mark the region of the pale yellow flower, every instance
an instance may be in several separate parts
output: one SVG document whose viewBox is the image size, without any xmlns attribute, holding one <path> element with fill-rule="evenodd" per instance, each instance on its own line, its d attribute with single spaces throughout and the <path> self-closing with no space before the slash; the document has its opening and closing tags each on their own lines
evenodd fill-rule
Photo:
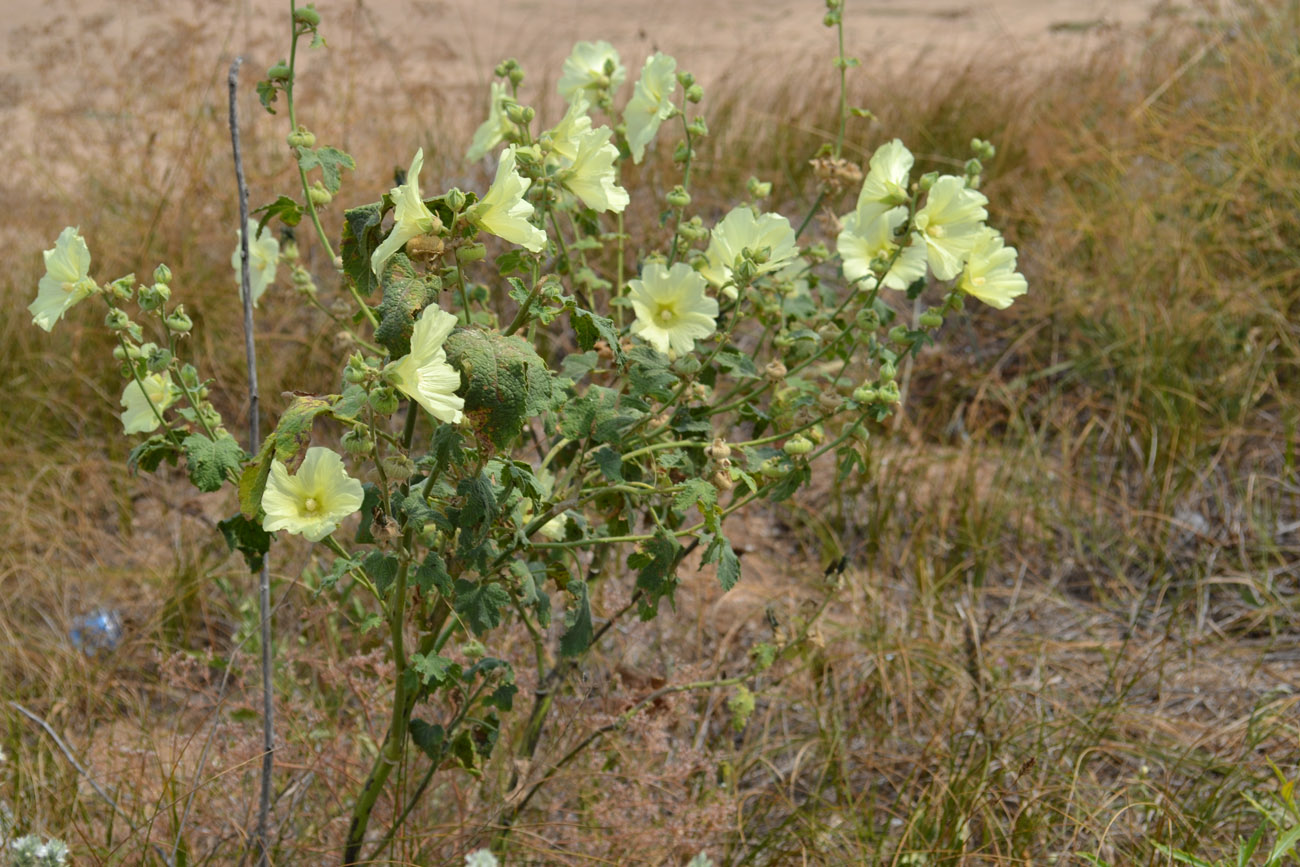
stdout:
<svg viewBox="0 0 1300 867">
<path fill-rule="evenodd" d="M 662 353 L 682 355 L 693 350 L 695 341 L 704 339 L 715 333 L 718 302 L 704 293 L 708 282 L 688 265 L 678 262 L 669 269 L 658 263 L 644 265 L 641 278 L 629 281 L 629 297 L 637 318 L 631 327 L 631 333 L 640 336 Z"/>
<path fill-rule="evenodd" d="M 930 269 L 939 280 L 951 280 L 959 274 L 977 238 L 984 229 L 983 221 L 987 218 L 986 204 L 988 200 L 983 194 L 967 188 L 963 178 L 954 176 L 942 176 L 935 181 L 928 194 L 925 206 L 916 214 L 914 224 L 917 230 L 917 238 L 925 243 Z"/>
<path fill-rule="evenodd" d="M 539 252 L 546 246 L 546 234 L 528 220 L 534 212 L 533 206 L 523 198 L 532 181 L 523 177 L 517 172 L 515 151 L 512 146 L 503 152 L 493 183 L 482 200 L 469 211 L 468 218 L 483 230 L 523 247 L 533 252 Z"/>
<path fill-rule="evenodd" d="M 606 125 L 580 133 L 576 141 L 576 151 L 570 163 L 557 174 L 561 184 L 575 194 L 589 207 L 597 211 L 610 211 L 621 214 L 630 201 L 628 192 L 617 184 L 617 176 L 614 164 L 618 157 L 618 150 L 611 142 L 612 132 Z"/>
<path fill-rule="evenodd" d="M 543 143 L 562 165 L 566 162 L 571 163 L 577 155 L 580 137 L 592 129 L 592 121 L 588 114 L 590 104 L 585 98 L 580 96 L 572 102 L 561 121 L 553 128 L 543 134 Z"/>
<path fill-rule="evenodd" d="M 120 401 L 125 410 L 120 416 L 126 434 L 154 432 L 161 424 L 160 414 L 179 399 L 181 394 L 168 373 L 164 371 L 143 377 L 139 382 L 133 379 L 125 388 Z"/>
<path fill-rule="evenodd" d="M 926 274 L 926 249 L 923 243 L 911 243 L 911 238 L 897 239 L 896 232 L 907 220 L 907 207 L 901 206 L 892 208 L 874 201 L 860 202 L 858 208 L 843 218 L 843 228 L 837 239 L 837 249 L 842 260 L 845 278 L 852 282 L 865 279 L 867 288 L 874 288 L 876 280 L 872 267 L 873 261 L 888 262 L 904 241 L 908 243 L 880 282 L 885 288 L 904 290 Z"/>
<path fill-rule="evenodd" d="M 305 457 L 296 474 L 290 475 L 283 461 L 273 460 L 262 503 L 265 514 L 263 527 L 268 533 L 283 529 L 295 534 L 301 534 L 311 541 L 319 541 L 337 529 L 342 520 L 360 509 L 364 499 L 361 482 L 348 476 L 340 456 L 328 448 L 314 447 L 308 449 Z"/>
<path fill-rule="evenodd" d="M 39 281 L 37 298 L 29 305 L 28 310 L 33 316 L 33 323 L 49 332 L 68 309 L 97 290 L 97 284 L 87 276 L 91 259 L 87 245 L 74 227 L 67 227 L 60 233 L 55 247 L 43 253 L 46 273 Z"/>
<path fill-rule="evenodd" d="M 391 190 L 390 195 L 394 202 L 394 224 L 388 236 L 372 254 L 372 270 L 376 276 L 382 276 L 383 269 L 389 258 L 400 250 L 411 239 L 434 231 L 438 224 L 437 219 L 423 202 L 419 186 L 419 174 L 422 169 L 423 153 L 422 148 L 416 152 L 407 175 L 406 183 Z"/>
<path fill-rule="evenodd" d="M 436 418 L 446 423 L 459 423 L 463 417 L 464 400 L 455 393 L 461 383 L 460 373 L 448 363 L 443 344 L 457 322 L 456 316 L 436 307 L 427 307 L 415 323 L 408 354 L 389 365 L 389 373 L 398 389 L 417 402 Z"/>
<path fill-rule="evenodd" d="M 475 162 L 482 159 L 490 151 L 514 132 L 516 128 L 505 112 L 505 102 L 511 98 L 507 85 L 493 81 L 490 86 L 489 114 L 487 119 L 477 128 L 466 156 L 467 160 Z"/>
<path fill-rule="evenodd" d="M 253 305 L 257 306 L 261 296 L 275 280 L 279 258 L 279 244 L 270 229 L 264 226 L 259 234 L 257 230 L 258 220 L 249 218 L 246 230 L 253 239 L 249 244 L 249 269 L 250 293 Z M 237 243 L 231 258 L 231 263 L 235 272 L 237 285 L 242 278 L 241 271 L 241 245 L 243 232 L 236 232 L 241 241 Z"/>
<path fill-rule="evenodd" d="M 957 288 L 998 309 L 1005 309 L 1018 297 L 1027 293 L 1027 281 L 1016 269 L 1018 255 L 1015 248 L 1004 246 L 1004 240 L 996 230 L 987 227 L 973 245 L 966 267 L 957 284 Z"/>
<path fill-rule="evenodd" d="M 869 162 L 868 171 L 858 199 L 858 209 L 862 208 L 864 204 L 872 202 L 893 206 L 902 204 L 908 200 L 908 186 L 909 174 L 914 162 L 913 156 L 898 138 L 877 148 Z"/>
<path fill-rule="evenodd" d="M 676 109 L 671 100 L 677 86 L 675 59 L 658 51 L 654 56 L 647 59 L 635 88 L 633 97 L 626 107 L 624 113 L 627 140 L 634 162 L 639 164 L 644 156 L 645 149 L 655 136 L 662 121 L 671 116 Z"/>
<path fill-rule="evenodd" d="M 606 89 L 612 93 L 620 87 L 626 77 L 626 69 L 622 66 L 618 52 L 608 42 L 602 41 L 591 42 L 581 41 L 576 43 L 571 54 L 564 62 L 557 88 L 561 96 L 568 102 L 573 102 L 589 89 Z M 612 61 L 613 71 L 608 77 L 605 70 L 608 61 Z"/>
<path fill-rule="evenodd" d="M 779 214 L 764 214 L 756 216 L 748 206 L 740 206 L 728 213 L 713 229 L 709 246 L 705 252 L 706 263 L 700 272 L 710 283 L 721 288 L 722 294 L 733 299 L 738 296 L 736 288 L 730 284 L 733 278 L 732 270 L 738 257 L 747 249 L 756 254 L 767 250 L 767 260 L 758 265 L 757 275 L 779 271 L 798 256 L 795 233 L 788 220 Z"/>
</svg>

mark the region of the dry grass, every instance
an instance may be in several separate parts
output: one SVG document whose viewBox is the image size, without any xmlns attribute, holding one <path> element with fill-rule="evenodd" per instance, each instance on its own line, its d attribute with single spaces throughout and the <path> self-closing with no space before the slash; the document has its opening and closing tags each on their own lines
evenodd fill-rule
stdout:
<svg viewBox="0 0 1300 867">
<path fill-rule="evenodd" d="M 509 863 L 683 863 L 703 848 L 720 864 L 917 864 L 1167 863 L 1156 842 L 1223 859 L 1264 820 L 1243 796 L 1262 798 L 1299 772 L 1296 437 L 1300 220 L 1300 88 L 1294 3 L 1243 10 L 1199 29 L 1161 21 L 1142 44 L 1117 43 L 1080 66 L 1026 76 L 1015 66 L 961 70 L 918 88 L 875 80 L 852 95 L 881 118 L 851 125 L 852 156 L 899 135 L 921 155 L 961 153 L 976 134 L 999 145 L 986 188 L 1033 288 L 1008 312 L 951 320 L 943 347 L 918 359 L 906 423 L 873 444 L 870 472 L 845 488 L 824 484 L 802 504 L 746 523 L 745 582 L 721 597 L 709 575 L 687 575 L 675 612 L 607 640 L 560 700 L 533 768 L 512 768 L 503 748 L 480 780 L 446 772 L 394 851 L 398 863 L 442 863 L 489 838 L 516 769 L 526 778 L 657 685 L 741 665 L 750 646 L 791 634 L 825 591 L 821 567 L 841 551 L 852 564 L 810 646 L 765 674 L 749 726 L 734 732 L 722 693 L 669 698 L 567 767 L 522 816 L 506 852 Z M 198 300 L 196 359 L 236 427 L 243 362 L 227 262 L 235 223 L 219 85 L 222 45 L 214 41 L 183 68 L 157 46 L 128 59 L 143 85 L 97 106 L 81 93 L 48 108 L 47 135 L 21 154 L 11 146 L 2 192 L 25 217 L 3 234 L 14 255 L 0 289 L 3 381 L 0 482 L 0 693 L 43 717 L 119 804 L 115 818 L 45 732 L 4 704 L 0 790 L 25 829 L 64 836 L 82 864 L 166 863 L 178 838 L 192 863 L 234 863 L 251 822 L 258 740 L 253 599 L 247 575 L 224 551 L 211 525 L 234 505 L 193 497 L 180 478 L 127 479 L 124 444 L 112 436 L 118 379 L 95 321 L 74 315 L 47 339 L 22 314 L 38 275 L 37 251 L 70 219 L 80 220 L 103 276 L 168 261 Z M 303 553 L 278 566 L 279 864 L 327 863 L 335 858 L 348 803 L 382 730 L 386 662 L 359 602 L 316 600 L 317 574 Z M 828 76 L 811 73 L 776 87 L 763 113 L 726 98 L 713 115 L 697 200 L 721 204 L 739 195 L 750 172 L 776 181 L 779 205 L 792 215 L 811 203 L 806 159 L 834 126 Z M 264 309 L 264 394 L 332 386 L 332 341 L 327 324 L 281 292 Z M 467 131 L 397 126 L 361 140 L 351 103 L 305 92 L 317 130 L 342 130 L 362 169 L 343 194 L 370 199 L 410 140 L 452 153 Z M 127 639 L 115 652 L 87 658 L 64 639 L 75 616 L 102 605 L 124 611 Z M 255 199 L 286 188 L 278 126 L 247 108 Z M 361 35 L 337 49 L 343 94 L 358 84 L 347 61 L 375 48 Z M 633 184 L 664 190 L 674 181 L 663 162 L 636 173 Z M 416 102 L 430 95 L 412 81 L 392 98 Z M 598 607 L 613 611 L 624 591 L 609 585 Z M 177 20 L 174 38 L 202 38 L 195 24 Z M 519 645 L 521 696 L 531 687 Z"/>
</svg>

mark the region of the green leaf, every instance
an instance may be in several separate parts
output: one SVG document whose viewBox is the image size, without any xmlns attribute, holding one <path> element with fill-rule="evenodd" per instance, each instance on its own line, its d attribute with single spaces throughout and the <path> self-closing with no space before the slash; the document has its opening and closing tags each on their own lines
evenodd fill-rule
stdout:
<svg viewBox="0 0 1300 867">
<path fill-rule="evenodd" d="M 277 89 L 274 83 L 268 79 L 260 80 L 256 85 L 256 91 L 263 107 L 271 114 L 277 114 L 272 105 L 277 99 Z"/>
<path fill-rule="evenodd" d="M 560 651 L 563 656 L 576 657 L 585 651 L 590 645 L 594 636 L 587 584 L 583 580 L 574 579 L 569 581 L 566 589 L 574 596 L 573 601 L 564 616 L 566 629 L 560 640 Z"/>
<path fill-rule="evenodd" d="M 239 470 L 246 456 L 239 444 L 228 434 L 219 435 L 215 442 L 202 433 L 194 433 L 186 438 L 183 445 L 186 457 L 188 474 L 193 484 L 201 491 L 212 492 L 221 488 L 227 478 L 237 478 Z"/>
<path fill-rule="evenodd" d="M 449 670 L 453 664 L 451 660 L 436 654 L 427 655 L 416 652 L 411 654 L 409 661 L 411 668 L 419 674 L 423 683 L 427 685 L 431 682 L 442 684 L 448 679 Z"/>
<path fill-rule="evenodd" d="M 561 364 L 561 368 L 557 378 L 560 384 L 567 387 L 582 379 L 598 366 L 599 358 L 594 351 L 572 354 L 565 357 Z"/>
<path fill-rule="evenodd" d="M 752 359 L 746 354 L 732 347 L 728 347 L 721 350 L 716 354 L 715 359 L 720 368 L 739 378 L 755 378 L 760 374 Z"/>
<path fill-rule="evenodd" d="M 624 481 L 622 470 L 622 456 L 607 445 L 603 445 L 594 452 L 592 456 L 603 475 L 611 481 L 618 482 Z"/>
<path fill-rule="evenodd" d="M 344 421 L 352 421 L 357 419 L 367 403 L 367 393 L 360 385 L 350 384 L 344 390 L 342 394 L 334 402 L 331 409 L 331 414 L 334 418 Z"/>
<path fill-rule="evenodd" d="M 371 256 L 381 242 L 381 225 L 388 201 L 386 195 L 383 201 L 345 210 L 340 253 L 344 271 L 363 295 L 371 295 L 380 284 L 378 277 L 372 273 Z"/>
<path fill-rule="evenodd" d="M 372 532 L 374 520 L 377 513 L 381 511 L 382 499 L 380 489 L 372 483 L 363 483 L 363 502 L 359 511 L 361 518 L 355 536 L 355 542 L 365 544 L 372 544 L 376 542 Z"/>
<path fill-rule="evenodd" d="M 264 440 L 258 453 L 251 463 L 244 467 L 239 477 L 238 488 L 241 512 L 246 518 L 253 519 L 261 512 L 261 503 L 271 468 L 276 436 L 273 432 Z"/>
<path fill-rule="evenodd" d="M 375 332 L 375 340 L 387 349 L 394 360 L 410 353 L 410 341 L 413 331 L 415 314 L 429 302 L 429 289 L 427 284 L 416 271 L 405 254 L 400 252 L 393 255 L 384 266 L 382 278 L 383 300 L 378 308 L 379 324 Z"/>
<path fill-rule="evenodd" d="M 666 400 L 670 398 L 679 378 L 669 369 L 666 357 L 646 346 L 636 346 L 628 354 L 630 363 L 628 371 L 632 392 L 638 396 Z"/>
<path fill-rule="evenodd" d="M 412 740 L 420 750 L 435 762 L 440 762 L 443 757 L 445 747 L 446 733 L 441 725 L 427 723 L 417 718 L 412 718 L 409 722 L 409 729 Z"/>
<path fill-rule="evenodd" d="M 316 416 L 331 409 L 331 402 L 327 398 L 311 395 L 297 395 L 281 416 L 273 436 L 267 439 L 275 439 L 274 454 L 276 459 L 283 462 L 290 474 L 295 473 L 305 458 L 312 434 L 312 427 Z"/>
<path fill-rule="evenodd" d="M 594 437 L 595 428 L 598 424 L 615 416 L 618 396 L 612 389 L 594 385 L 589 387 L 585 393 L 568 401 L 560 415 L 560 429 L 562 434 L 569 439 L 580 440 Z"/>
<path fill-rule="evenodd" d="M 727 704 L 732 716 L 733 727 L 738 733 L 743 731 L 756 706 L 755 695 L 743 684 L 738 684 L 733 695 L 729 698 Z"/>
<path fill-rule="evenodd" d="M 429 551 L 424 560 L 416 570 L 414 577 L 415 583 L 420 592 L 426 595 L 435 589 L 444 596 L 451 595 L 453 588 L 452 578 L 447 571 L 445 562 L 437 551 Z"/>
<path fill-rule="evenodd" d="M 740 579 L 740 562 L 732 546 L 726 537 L 720 534 L 715 536 L 705 551 L 703 558 L 704 563 L 711 563 L 716 565 L 718 579 L 724 591 L 729 591 Z"/>
<path fill-rule="evenodd" d="M 313 151 L 305 147 L 297 147 L 299 167 L 305 172 L 319 167 L 322 172 L 322 183 L 331 194 L 337 194 L 341 186 L 341 170 L 345 168 L 354 171 L 356 166 L 352 156 L 331 146 L 325 146 Z"/>
<path fill-rule="evenodd" d="M 389 589 L 397 578 L 399 567 L 397 558 L 379 551 L 372 551 L 362 560 L 362 567 L 367 576 L 375 586 L 381 596 L 386 596 Z"/>
<path fill-rule="evenodd" d="M 676 585 L 676 566 L 683 547 L 674 538 L 661 529 L 653 539 L 645 543 L 644 550 L 632 554 L 628 559 L 628 565 L 638 571 L 636 586 L 645 592 L 646 596 L 641 603 L 639 614 L 643 620 L 652 619 L 657 612 L 659 600 L 666 596 L 671 597 Z"/>
<path fill-rule="evenodd" d="M 257 522 L 250 520 L 240 513 L 217 523 L 218 527 L 230 549 L 242 553 L 251 572 L 257 573 L 261 570 L 265 554 L 269 551 L 272 536 Z"/>
<path fill-rule="evenodd" d="M 297 201 L 287 196 L 281 195 L 272 203 L 253 210 L 252 214 L 262 214 L 257 227 L 257 234 L 260 235 L 262 230 L 270 220 L 277 217 L 286 225 L 290 227 L 298 226 L 304 213 Z M 250 238 L 250 243 L 254 240 Z"/>
<path fill-rule="evenodd" d="M 462 330 L 450 335 L 445 345 L 449 362 L 461 372 L 462 386 L 460 392 L 465 398 L 464 414 L 479 436 L 500 449 L 507 449 L 521 432 L 525 420 L 547 409 L 551 401 L 553 376 L 530 342 L 516 336 L 504 337 L 498 333 L 475 330 Z"/>
<path fill-rule="evenodd" d="M 625 362 L 625 356 L 621 346 L 618 331 L 612 320 L 587 310 L 575 307 L 570 313 L 570 319 L 579 347 L 585 351 L 594 349 L 596 342 L 603 339 L 613 352 L 616 363 L 621 367 Z"/>
<path fill-rule="evenodd" d="M 675 497 L 673 503 L 673 509 L 684 512 L 693 506 L 699 506 L 701 513 L 714 509 L 717 505 L 717 490 L 712 484 L 700 479 L 690 479 L 683 484 L 683 488 Z"/>
<path fill-rule="evenodd" d="M 510 600 L 508 592 L 499 584 L 474 582 L 462 579 L 457 579 L 454 586 L 455 598 L 454 609 L 464 623 L 477 635 L 481 635 L 500 624 L 503 610 L 509 605 Z"/>
<path fill-rule="evenodd" d="M 148 472 L 154 472 L 163 460 L 167 460 L 174 467 L 181 452 L 181 448 L 170 436 L 159 434 L 151 437 L 136 445 L 130 452 L 127 462 L 128 470 L 134 474 L 141 470 Z"/>
<path fill-rule="evenodd" d="M 459 430 L 453 425 L 439 425 L 435 430 L 432 441 L 431 452 L 434 458 L 435 473 L 443 472 L 453 465 L 462 466 L 465 462 L 462 437 Z"/>
</svg>

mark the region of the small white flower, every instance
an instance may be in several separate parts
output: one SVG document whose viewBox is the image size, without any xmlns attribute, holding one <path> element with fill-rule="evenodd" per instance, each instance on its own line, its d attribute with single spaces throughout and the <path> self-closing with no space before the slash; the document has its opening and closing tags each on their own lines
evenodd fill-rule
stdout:
<svg viewBox="0 0 1300 867">
<path fill-rule="evenodd" d="M 49 332 L 68 309 L 94 292 L 98 286 L 87 276 L 91 260 L 89 249 L 75 227 L 67 227 L 60 233 L 55 247 L 43 253 L 46 273 L 39 281 L 37 298 L 29 305 L 28 310 L 33 316 L 33 323 Z"/>
<path fill-rule="evenodd" d="M 423 152 L 421 147 L 414 156 L 404 184 L 391 190 L 389 195 L 394 201 L 394 224 L 388 236 L 372 254 L 372 270 L 376 276 L 382 276 L 383 269 L 389 258 L 400 250 L 411 239 L 434 231 L 438 227 L 437 219 L 423 202 L 419 186 L 419 174 L 422 169 Z"/>
<path fill-rule="evenodd" d="M 246 231 L 253 240 L 249 244 L 249 269 L 250 293 L 253 305 L 257 307 L 261 296 L 275 280 L 279 258 L 279 244 L 271 231 L 265 225 L 259 234 L 257 231 L 258 221 L 250 218 L 247 223 Z M 242 232 L 236 232 L 239 238 L 230 260 L 235 273 L 237 286 L 242 279 L 241 256 Z"/>
<path fill-rule="evenodd" d="M 872 266 L 874 261 L 888 262 L 901 245 L 895 233 L 907 221 L 907 207 L 901 206 L 892 208 L 874 201 L 860 202 L 858 208 L 843 218 L 843 228 L 837 239 L 837 248 L 842 260 L 845 278 L 852 282 L 865 279 L 867 288 L 874 288 L 876 280 Z M 881 282 L 884 287 L 897 290 L 905 290 L 914 282 L 926 275 L 926 247 L 919 243 L 908 243 Z"/>
<path fill-rule="evenodd" d="M 602 41 L 591 42 L 581 41 L 576 43 L 571 54 L 564 62 L 557 87 L 561 96 L 570 103 L 583 96 L 587 89 L 606 89 L 611 93 L 617 90 L 626 78 L 626 69 L 622 66 L 618 52 L 608 42 Z M 606 75 L 606 66 L 612 62 L 612 74 Z"/>
<path fill-rule="evenodd" d="M 629 297 L 637 318 L 631 327 L 631 333 L 640 336 L 662 353 L 683 355 L 693 350 L 695 341 L 704 339 L 715 333 L 718 302 L 705 294 L 706 280 L 687 265 L 679 262 L 669 269 L 658 263 L 646 264 L 640 278 L 629 281 Z"/>
<path fill-rule="evenodd" d="M 735 287 L 728 285 L 732 280 L 732 269 L 737 259 L 746 248 L 755 254 L 766 249 L 768 258 L 758 266 L 758 275 L 779 271 L 798 257 L 798 251 L 794 230 L 784 216 L 768 213 L 756 217 L 749 207 L 741 206 L 732 210 L 713 229 L 709 246 L 705 252 L 706 265 L 700 271 L 711 284 L 722 288 L 722 294 L 733 299 L 738 296 Z"/>
<path fill-rule="evenodd" d="M 495 81 L 490 84 L 489 116 L 477 129 L 473 137 L 471 145 L 466 155 L 467 160 L 474 162 L 480 160 L 490 151 L 515 131 L 515 125 L 505 113 L 505 101 L 511 98 L 506 85 Z"/>
<path fill-rule="evenodd" d="M 463 417 L 464 400 L 455 393 L 461 383 L 460 373 L 447 362 L 443 344 L 458 320 L 454 315 L 437 307 L 427 307 L 416 321 L 410 344 L 410 353 L 390 365 L 389 371 L 398 389 L 417 402 L 436 418 L 447 423 L 459 423 Z"/>
<path fill-rule="evenodd" d="M 678 85 L 676 77 L 676 60 L 658 51 L 653 57 L 647 58 L 640 77 L 635 86 L 634 94 L 624 111 L 627 141 L 635 163 L 640 163 L 644 156 L 645 149 L 655 136 L 662 121 L 670 117 L 676 109 L 671 100 Z"/>
<path fill-rule="evenodd" d="M 125 388 L 120 401 L 125 410 L 120 416 L 126 434 L 154 432 L 162 423 L 159 415 L 178 400 L 181 394 L 168 373 L 164 371 L 143 377 L 139 382 L 133 379 Z"/>
<path fill-rule="evenodd" d="M 917 238 L 925 244 L 930 269 L 938 280 L 950 280 L 959 274 L 977 238 L 984 228 L 983 222 L 987 217 L 985 206 L 988 200 L 983 194 L 967 188 L 963 178 L 954 176 L 942 176 L 935 181 L 928 194 L 925 206 L 915 215 L 914 224 L 917 230 Z"/>
<path fill-rule="evenodd" d="M 319 541 L 337 529 L 342 520 L 360 509 L 363 501 L 362 483 L 347 475 L 341 456 L 329 449 L 312 446 L 295 475 L 290 475 L 283 461 L 273 460 L 261 506 L 265 512 L 263 527 L 268 532 L 284 529 L 314 542 Z"/>
<path fill-rule="evenodd" d="M 503 152 L 493 183 L 481 201 L 470 210 L 467 217 L 482 229 L 506 240 L 524 247 L 532 252 L 539 252 L 546 246 L 546 234 L 528 220 L 534 212 L 533 206 L 523 198 L 532 181 L 523 177 L 516 170 L 515 148 L 510 147 Z"/>
<path fill-rule="evenodd" d="M 481 849 L 465 855 L 465 867 L 499 867 L 498 859 L 487 849 Z"/>
<path fill-rule="evenodd" d="M 996 230 L 987 227 L 973 245 L 966 267 L 957 284 L 958 289 L 998 309 L 1005 309 L 1018 297 L 1027 293 L 1027 281 L 1016 269 L 1018 255 L 1015 248 L 1004 246 L 1004 240 Z"/>
</svg>

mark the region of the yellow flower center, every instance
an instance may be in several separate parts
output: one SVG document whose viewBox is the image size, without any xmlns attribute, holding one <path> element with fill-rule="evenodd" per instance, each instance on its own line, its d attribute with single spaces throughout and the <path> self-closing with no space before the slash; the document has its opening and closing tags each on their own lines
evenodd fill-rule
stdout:
<svg viewBox="0 0 1300 867">
<path fill-rule="evenodd" d="M 309 497 L 304 500 L 303 506 L 304 512 L 311 514 L 316 512 L 319 507 L 317 500 L 313 497 Z"/>
<path fill-rule="evenodd" d="M 670 326 L 677 318 L 677 313 L 673 307 L 668 305 L 662 305 L 657 310 L 655 316 L 663 326 Z"/>
<path fill-rule="evenodd" d="M 944 237 L 944 227 L 941 225 L 932 225 L 927 226 L 925 230 L 930 237 L 936 238 L 940 238 Z"/>
<path fill-rule="evenodd" d="M 77 290 L 79 283 L 77 282 L 65 282 L 60 285 L 62 289 L 65 293 L 72 294 Z"/>
<path fill-rule="evenodd" d="M 982 276 L 978 276 L 971 278 L 970 283 L 975 287 L 982 287 L 986 282 L 986 278 Z"/>
</svg>

